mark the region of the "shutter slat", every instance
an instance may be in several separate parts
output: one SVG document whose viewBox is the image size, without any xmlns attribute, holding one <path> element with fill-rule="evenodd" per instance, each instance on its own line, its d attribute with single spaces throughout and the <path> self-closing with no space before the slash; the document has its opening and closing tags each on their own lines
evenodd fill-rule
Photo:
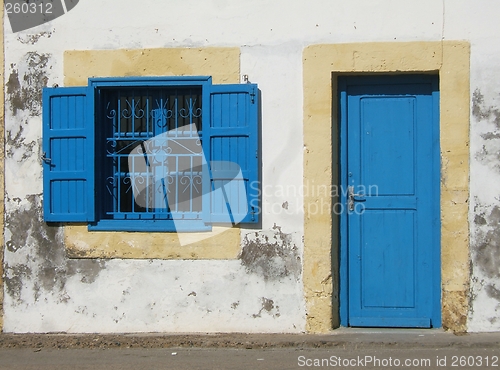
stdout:
<svg viewBox="0 0 500 370">
<path fill-rule="evenodd" d="M 94 193 L 94 150 L 93 105 L 88 95 L 90 90 L 86 87 L 60 87 L 58 88 L 44 88 L 43 93 L 43 150 L 47 159 L 43 161 L 44 203 L 44 219 L 48 222 L 86 222 L 95 220 Z"/>
<path fill-rule="evenodd" d="M 212 223 L 257 223 L 259 219 L 259 196 L 258 192 L 259 170 L 259 161 L 257 156 L 259 140 L 258 89 L 255 84 L 243 84 L 239 85 L 211 85 L 210 102 L 211 113 L 209 125 L 204 125 L 203 136 L 205 144 L 204 149 L 209 151 L 208 155 L 210 172 L 210 191 L 208 195 L 210 199 L 209 215 L 205 219 Z"/>
</svg>

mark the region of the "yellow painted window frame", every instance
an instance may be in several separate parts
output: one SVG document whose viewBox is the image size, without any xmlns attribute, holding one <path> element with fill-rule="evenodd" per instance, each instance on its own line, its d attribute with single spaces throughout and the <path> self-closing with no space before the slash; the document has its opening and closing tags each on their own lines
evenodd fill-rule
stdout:
<svg viewBox="0 0 500 370">
<path fill-rule="evenodd" d="M 239 83 L 240 69 L 240 48 L 218 48 L 169 48 L 65 51 L 64 56 L 64 86 L 86 86 L 89 77 L 157 76 L 212 76 L 213 84 Z M 87 231 L 87 225 L 65 225 L 64 234 L 67 255 L 71 258 L 123 258 L 146 259 L 236 259 L 240 251 L 240 229 L 213 227 L 212 232 L 190 234 L 193 243 L 181 246 L 176 233 L 118 232 Z"/>
</svg>

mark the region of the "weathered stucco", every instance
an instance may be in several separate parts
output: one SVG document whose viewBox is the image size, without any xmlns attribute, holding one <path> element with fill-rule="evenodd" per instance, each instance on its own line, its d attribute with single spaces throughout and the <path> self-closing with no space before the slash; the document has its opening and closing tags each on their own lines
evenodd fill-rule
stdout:
<svg viewBox="0 0 500 370">
<path fill-rule="evenodd" d="M 500 268 L 498 262 L 500 258 L 500 208 L 497 191 L 486 191 L 476 195 L 472 201 L 473 213 L 471 217 L 471 271 L 472 275 L 471 298 L 469 317 L 472 328 L 477 327 L 487 331 L 499 330 L 500 326 L 498 315 L 500 308 Z M 488 180 L 496 184 L 500 176 L 499 156 L 500 150 L 500 114 L 498 94 L 489 93 L 489 99 L 484 96 L 480 88 L 476 88 L 472 95 L 472 117 L 476 132 L 473 138 L 475 144 L 471 153 L 472 161 L 477 163 L 473 170 L 475 175 L 482 179 L 488 172 Z"/>
<path fill-rule="evenodd" d="M 49 226 L 43 222 L 41 204 L 42 198 L 36 194 L 28 197 L 15 211 L 7 212 L 5 220 L 6 232 L 5 254 L 15 257 L 5 261 L 5 291 L 14 306 L 21 306 L 27 302 L 37 302 L 45 292 L 53 296 L 59 301 L 63 302 L 69 299 L 66 289 L 66 282 L 76 275 L 81 282 L 88 284 L 94 282 L 101 269 L 105 267 L 104 261 L 96 260 L 70 260 L 66 258 L 65 251 L 63 247 L 63 239 L 62 228 L 55 226 Z"/>
<path fill-rule="evenodd" d="M 324 184 L 329 188 L 336 185 L 332 183 L 332 161 L 325 161 L 324 158 L 332 158 L 332 125 L 337 121 L 332 115 L 332 105 L 337 99 L 332 83 L 332 74 L 379 72 L 391 73 L 398 72 L 428 72 L 439 71 L 441 96 L 440 105 L 441 187 L 441 218 L 442 222 L 441 237 L 442 326 L 457 331 L 465 331 L 468 306 L 469 272 L 468 226 L 469 120 L 469 61 L 470 49 L 467 42 L 440 42 L 369 43 L 308 46 L 304 52 L 304 183 Z M 331 279 L 339 273 L 332 268 L 332 262 L 338 264 L 338 239 L 332 232 L 333 221 L 331 212 L 308 212 L 315 205 L 325 205 L 325 209 L 331 209 L 331 198 L 329 192 L 307 195 L 304 200 L 305 223 L 304 240 L 304 287 L 307 305 L 307 330 L 315 332 L 326 332 L 334 325 L 338 325 L 338 288 L 336 279 Z"/>
<path fill-rule="evenodd" d="M 275 225 L 272 229 L 266 232 L 260 231 L 246 234 L 243 240 L 243 245 L 239 257 L 247 272 L 263 276 L 265 281 L 277 281 L 283 278 L 291 276 L 298 282 L 300 281 L 302 266 L 299 248 L 294 242 L 292 234 L 287 234 L 282 232 L 281 227 Z"/>
<path fill-rule="evenodd" d="M 53 21 L 25 31 L 12 33 L 7 20 L 3 29 L 4 62 L 3 83 L 5 95 L 0 110 L 5 147 L 0 149 L 1 171 L 0 188 L 4 239 L 3 304 L 4 332 L 242 331 L 257 332 L 324 332 L 338 326 L 338 293 L 337 224 L 330 211 L 333 200 L 324 193 L 313 193 L 309 190 L 337 182 L 333 157 L 336 144 L 331 130 L 336 112 L 332 73 L 423 72 L 440 74 L 441 147 L 441 266 L 443 327 L 456 331 L 500 330 L 500 271 L 498 266 L 500 202 L 497 185 L 500 181 L 499 153 L 500 149 L 498 62 L 500 56 L 498 4 L 495 0 L 426 0 L 410 2 L 388 0 L 348 2 L 340 0 L 286 1 L 186 1 L 159 5 L 155 0 L 142 0 L 140 13 L 135 1 L 81 2 L 73 10 Z M 85 85 L 89 76 L 186 75 L 212 75 L 214 83 L 238 83 L 244 75 L 260 86 L 262 103 L 262 224 L 260 229 L 234 229 L 192 245 L 180 247 L 170 234 L 112 233 L 89 233 L 83 225 L 48 225 L 42 221 L 41 118 L 41 87 Z"/>
<path fill-rule="evenodd" d="M 7 98 L 10 102 L 10 108 L 14 117 L 19 110 L 28 110 L 30 116 L 36 116 L 41 114 L 42 108 L 41 100 L 42 96 L 42 88 L 47 86 L 47 78 L 46 71 L 50 56 L 48 54 L 33 52 L 26 53 L 23 62 L 15 66 L 11 66 L 9 77 L 6 84 L 7 90 L 6 89 Z"/>
<path fill-rule="evenodd" d="M 42 220 L 40 196 L 30 196 L 19 208 L 7 213 L 6 224 L 7 232 L 5 275 L 7 312 L 6 331 L 118 332 L 129 331 L 209 331 L 232 331 L 236 327 L 243 331 L 294 331 L 300 330 L 300 312 L 296 308 L 300 303 L 300 260 L 296 243 L 297 235 L 283 233 L 278 226 L 273 231 L 245 234 L 243 248 L 235 261 L 213 260 L 188 260 L 132 259 L 67 259 L 62 226 L 48 226 Z"/>
<path fill-rule="evenodd" d="M 47 227 L 41 220 L 40 197 L 30 197 L 28 205 L 15 212 L 10 212 L 6 222 L 7 228 L 19 230 L 23 224 L 28 232 L 13 234 L 8 241 L 6 252 L 10 258 L 5 267 L 5 279 L 8 307 L 7 331 L 31 331 L 40 332 L 61 330 L 70 332 L 174 331 L 229 331 L 236 326 L 245 331 L 254 331 L 255 324 L 265 331 L 276 331 L 276 323 L 283 321 L 281 330 L 295 331 L 290 315 L 294 316 L 300 264 L 295 263 L 294 269 L 284 271 L 278 261 L 265 271 L 248 270 L 248 264 L 243 257 L 230 263 L 226 261 L 165 261 L 152 259 L 139 261 L 116 259 L 111 260 L 95 259 L 68 259 L 65 252 L 62 229 L 58 227 Z M 275 234 L 265 235 L 272 240 L 287 240 L 274 249 L 279 257 L 287 255 L 283 251 L 293 249 L 292 238 L 277 230 Z M 36 307 L 36 312 L 31 311 L 28 307 Z M 119 274 L 119 280 L 114 279 Z"/>
<path fill-rule="evenodd" d="M 183 235 L 183 245 L 179 243 L 178 235 L 171 233 L 88 232 L 86 225 L 47 225 L 42 218 L 42 198 L 40 194 L 29 194 L 24 197 L 18 196 L 8 200 L 9 209 L 6 215 L 6 271 L 7 331 L 121 332 L 126 331 L 303 331 L 303 301 L 301 283 L 301 234 L 285 233 L 280 226 L 255 231 L 214 227 L 212 232 Z M 99 76 L 160 75 L 211 75 L 214 83 L 239 83 L 240 48 L 166 48 L 159 49 L 100 51 L 68 51 L 64 53 L 64 86 L 86 85 L 88 77 Z M 12 168 L 18 168 L 35 153 L 40 142 L 26 137 L 23 124 L 17 129 L 17 116 L 39 117 L 41 87 L 48 83 L 47 72 L 56 63 L 50 54 L 27 53 L 11 70 L 9 97 L 13 127 L 7 135 L 7 146 Z M 39 63 L 31 63 L 37 57 Z"/>
<path fill-rule="evenodd" d="M 4 273 L 3 265 L 4 227 L 4 190 L 4 156 L 5 156 L 3 143 L 0 147 L 0 226 L 1 230 L 0 235 L 0 243 L 2 247 L 0 249 L 0 333 L 3 329 L 3 311 L 4 289 L 3 273 Z M 1 8 L 0 13 L 0 50 L 2 50 L 0 57 L 0 132 L 0 137 L 4 138 L 4 52 L 3 54 L 4 46 L 3 39 L 4 41 L 3 8 L 4 10 L 3 0 L 0 3 Z"/>
</svg>

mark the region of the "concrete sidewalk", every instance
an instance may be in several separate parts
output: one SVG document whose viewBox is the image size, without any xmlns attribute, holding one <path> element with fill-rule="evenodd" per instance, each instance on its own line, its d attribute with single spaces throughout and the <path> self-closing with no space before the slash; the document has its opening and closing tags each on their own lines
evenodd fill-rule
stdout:
<svg viewBox="0 0 500 370">
<path fill-rule="evenodd" d="M 132 334 L 0 334 L 0 348 L 55 348 L 59 349 L 86 348 L 232 348 L 240 349 L 285 348 L 305 349 L 310 348 L 341 348 L 345 349 L 388 348 L 400 349 L 409 348 L 426 348 L 431 349 L 462 348 L 477 349 L 481 348 L 500 349 L 500 333 L 471 333 L 458 335 L 438 329 L 367 329 L 341 328 L 326 334 L 317 335 L 313 334 L 256 334 L 234 333 L 208 334 L 166 334 L 162 333 Z"/>
</svg>

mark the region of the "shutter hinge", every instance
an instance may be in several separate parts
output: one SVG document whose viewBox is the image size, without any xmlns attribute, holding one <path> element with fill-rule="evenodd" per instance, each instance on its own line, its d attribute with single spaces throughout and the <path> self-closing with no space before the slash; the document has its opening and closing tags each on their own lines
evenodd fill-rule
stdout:
<svg viewBox="0 0 500 370">
<path fill-rule="evenodd" d="M 254 104 L 255 102 L 255 88 L 252 88 L 252 90 L 250 94 L 251 99 L 251 103 Z"/>
<path fill-rule="evenodd" d="M 256 158 L 258 158 L 258 151 L 257 149 L 255 154 Z"/>
</svg>

